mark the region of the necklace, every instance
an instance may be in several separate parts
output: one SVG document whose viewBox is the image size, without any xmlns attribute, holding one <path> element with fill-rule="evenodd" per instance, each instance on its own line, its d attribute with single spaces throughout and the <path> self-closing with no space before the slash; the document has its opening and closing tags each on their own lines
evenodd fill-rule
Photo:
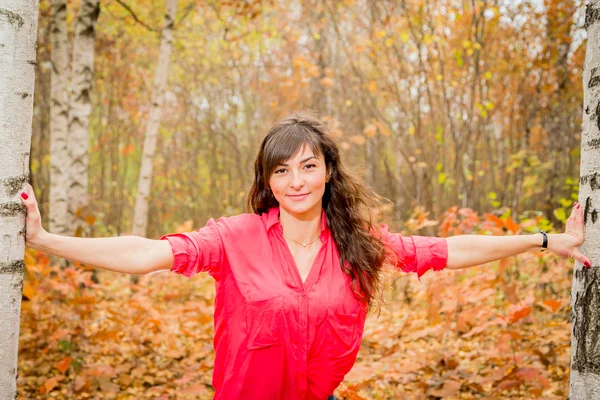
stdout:
<svg viewBox="0 0 600 400">
<path fill-rule="evenodd" d="M 281 232 L 283 236 L 299 244 L 300 244 L 305 248 L 315 242 L 320 238 L 320 235 L 309 243 L 303 243 L 296 240 L 284 234 L 283 230 L 282 228 Z"/>
</svg>

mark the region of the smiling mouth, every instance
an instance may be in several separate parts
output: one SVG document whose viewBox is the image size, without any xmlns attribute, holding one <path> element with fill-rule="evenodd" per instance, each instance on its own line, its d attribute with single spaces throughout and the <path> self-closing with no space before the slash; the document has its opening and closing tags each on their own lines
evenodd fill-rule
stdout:
<svg viewBox="0 0 600 400">
<path fill-rule="evenodd" d="M 302 197 L 307 195 L 310 193 L 304 193 L 304 194 L 288 195 L 288 197 Z"/>
</svg>

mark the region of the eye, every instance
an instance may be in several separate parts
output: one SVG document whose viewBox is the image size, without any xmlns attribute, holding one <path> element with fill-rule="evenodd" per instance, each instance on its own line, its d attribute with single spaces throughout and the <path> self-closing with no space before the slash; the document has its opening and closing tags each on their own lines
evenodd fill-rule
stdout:
<svg viewBox="0 0 600 400">
<path fill-rule="evenodd" d="M 305 165 L 305 168 L 309 169 L 312 168 L 316 168 L 316 165 L 314 164 L 309 164 Z"/>
<path fill-rule="evenodd" d="M 279 174 L 285 172 L 285 169 L 283 168 L 279 169 L 278 169 L 274 171 L 274 174 Z"/>
</svg>

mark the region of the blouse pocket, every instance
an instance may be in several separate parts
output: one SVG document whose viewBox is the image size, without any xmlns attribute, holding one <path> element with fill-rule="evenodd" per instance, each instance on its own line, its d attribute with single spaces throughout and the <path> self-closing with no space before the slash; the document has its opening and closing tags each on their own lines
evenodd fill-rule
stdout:
<svg viewBox="0 0 600 400">
<path fill-rule="evenodd" d="M 249 302 L 245 306 L 248 338 L 248 349 L 260 349 L 280 345 L 281 343 L 281 334 L 283 330 L 284 319 L 283 310 L 283 296 L 280 296 Z"/>
<path fill-rule="evenodd" d="M 334 358 L 345 357 L 354 350 L 355 342 L 356 327 L 358 320 L 358 312 L 349 314 L 341 313 L 332 309 L 328 309 L 326 319 L 328 329 L 327 332 L 329 355 Z"/>
</svg>

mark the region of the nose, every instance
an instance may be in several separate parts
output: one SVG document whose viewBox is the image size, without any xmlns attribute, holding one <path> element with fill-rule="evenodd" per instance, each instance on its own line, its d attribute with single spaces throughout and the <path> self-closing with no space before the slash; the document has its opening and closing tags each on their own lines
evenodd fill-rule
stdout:
<svg viewBox="0 0 600 400">
<path fill-rule="evenodd" d="M 305 182 L 303 178 L 297 173 L 295 173 L 292 178 L 290 182 L 290 187 L 294 189 L 295 190 L 299 190 L 304 186 Z"/>
</svg>

